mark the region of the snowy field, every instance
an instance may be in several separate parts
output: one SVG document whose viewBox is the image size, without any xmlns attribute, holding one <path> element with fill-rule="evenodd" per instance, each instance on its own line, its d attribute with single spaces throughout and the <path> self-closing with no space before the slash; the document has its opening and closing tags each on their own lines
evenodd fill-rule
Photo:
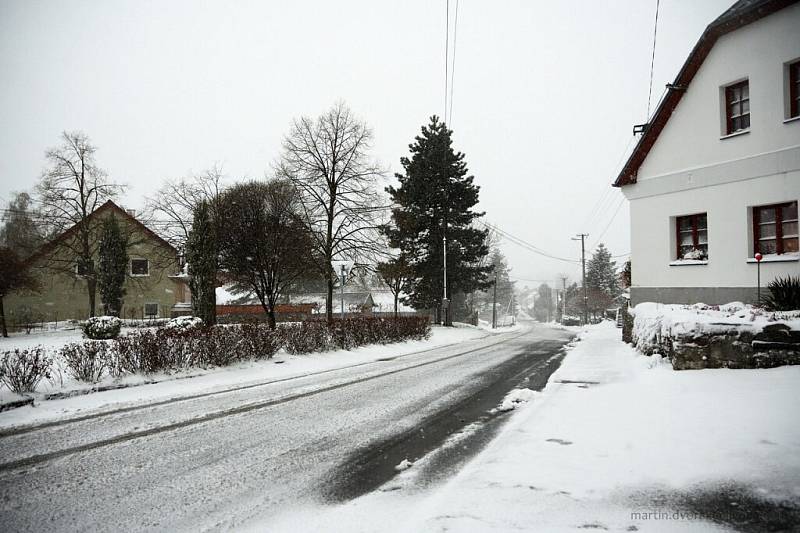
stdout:
<svg viewBox="0 0 800 533">
<path fill-rule="evenodd" d="M 620 341 L 620 331 L 608 322 L 582 329 L 582 340 L 575 345 L 541 394 L 516 394 L 530 401 L 517 404 L 508 423 L 496 439 L 449 482 L 429 492 L 414 485 L 414 467 L 407 468 L 385 488 L 341 506 L 296 513 L 253 525 L 253 531 L 268 525 L 271 531 L 292 531 L 298 528 L 346 531 L 580 531 L 591 530 L 636 531 L 730 531 L 742 508 L 756 506 L 765 521 L 783 501 L 796 511 L 800 500 L 800 429 L 796 412 L 800 402 L 800 367 L 785 367 L 766 370 L 706 370 L 674 372 L 668 362 L 643 356 Z M 767 530 L 744 526 L 743 530 Z"/>
<path fill-rule="evenodd" d="M 170 374 L 134 375 L 115 380 L 107 376 L 101 383 L 127 383 L 135 386 L 108 391 L 85 394 L 64 399 L 41 401 L 44 395 L 51 392 L 78 391 L 90 389 L 93 385 L 77 382 L 64 370 L 56 371 L 51 379 L 42 381 L 33 396 L 38 400 L 35 405 L 0 412 L 0 427 L 46 421 L 113 405 L 117 407 L 161 400 L 269 380 L 297 377 L 375 361 L 380 358 L 395 357 L 488 336 L 491 332 L 470 326 L 460 325 L 454 328 L 433 327 L 431 336 L 428 340 L 368 346 L 348 351 L 344 350 L 304 355 L 290 355 L 281 350 L 270 360 L 246 362 L 225 367 L 205 369 L 198 368 Z M 0 339 L 0 351 L 41 345 L 53 351 L 67 343 L 82 341 L 81 330 L 44 332 L 28 335 L 22 334 Z M 4 386 L 0 386 L 0 403 L 20 398 Z M 496 333 L 507 333 L 511 328 L 497 329 Z"/>
</svg>

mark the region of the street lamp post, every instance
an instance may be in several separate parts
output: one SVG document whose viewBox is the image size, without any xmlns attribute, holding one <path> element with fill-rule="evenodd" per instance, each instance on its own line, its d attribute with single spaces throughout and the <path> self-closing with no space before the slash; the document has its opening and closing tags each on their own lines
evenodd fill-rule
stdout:
<svg viewBox="0 0 800 533">
<path fill-rule="evenodd" d="M 755 257 L 757 264 L 757 304 L 760 304 L 761 300 L 760 283 L 760 264 L 763 257 L 761 253 L 756 253 L 754 257 Z"/>
</svg>

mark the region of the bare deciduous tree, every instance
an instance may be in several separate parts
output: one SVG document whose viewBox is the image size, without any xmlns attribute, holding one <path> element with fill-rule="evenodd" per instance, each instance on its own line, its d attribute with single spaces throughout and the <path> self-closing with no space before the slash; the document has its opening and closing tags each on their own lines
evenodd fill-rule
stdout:
<svg viewBox="0 0 800 533">
<path fill-rule="evenodd" d="M 325 278 L 327 287 L 326 317 L 332 321 L 332 299 L 335 277 L 330 265 L 332 259 L 349 259 L 362 264 L 373 261 L 384 254 L 386 248 L 379 230 L 386 211 L 375 186 L 383 171 L 369 156 L 372 133 L 365 123 L 357 119 L 343 102 L 339 102 L 316 120 L 305 117 L 295 120 L 289 134 L 284 138 L 282 155 L 277 165 L 277 176 L 290 180 L 301 194 L 306 222 L 310 230 L 317 270 Z"/>
<path fill-rule="evenodd" d="M 47 165 L 37 186 L 37 190 L 43 219 L 50 229 L 49 233 L 55 235 L 74 225 L 74 233 L 67 239 L 63 239 L 58 246 L 51 249 L 46 258 L 48 268 L 82 275 L 86 283 L 88 298 L 89 316 L 95 316 L 97 277 L 93 260 L 99 243 L 99 230 L 88 220 L 91 213 L 106 201 L 114 198 L 123 190 L 124 186 L 110 182 L 106 173 L 95 161 L 96 148 L 85 133 L 79 132 L 63 132 L 60 145 L 46 151 Z"/>
<path fill-rule="evenodd" d="M 311 240 L 302 218 L 302 208 L 299 193 L 288 180 L 273 180 L 266 182 L 250 182 L 234 186 L 223 195 L 222 208 L 223 218 L 219 238 L 220 267 L 234 283 L 234 293 L 255 293 L 267 316 L 270 328 L 275 329 L 275 306 L 282 293 L 313 266 Z"/>
<path fill-rule="evenodd" d="M 221 165 L 216 165 L 200 173 L 173 180 L 167 180 L 155 195 L 147 199 L 147 208 L 145 218 L 149 224 L 158 229 L 160 235 L 177 249 L 184 250 L 192 224 L 192 218 L 195 208 L 203 201 L 207 202 L 213 212 L 218 208 L 220 195 L 224 192 L 224 183 L 225 176 Z"/>
<path fill-rule="evenodd" d="M 40 214 L 33 209 L 31 196 L 24 192 L 20 192 L 10 201 L 2 219 L 3 224 L 0 228 L 0 245 L 10 248 L 23 260 L 33 254 L 45 241 L 44 230 L 41 223 L 42 218 Z"/>
</svg>

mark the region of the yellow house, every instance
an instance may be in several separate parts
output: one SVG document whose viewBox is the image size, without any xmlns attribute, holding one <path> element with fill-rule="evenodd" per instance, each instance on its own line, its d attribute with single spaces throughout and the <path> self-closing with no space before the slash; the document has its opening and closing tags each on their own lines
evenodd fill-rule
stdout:
<svg viewBox="0 0 800 533">
<path fill-rule="evenodd" d="M 177 250 L 129 213 L 109 200 L 89 215 L 86 220 L 92 244 L 90 252 L 94 265 L 98 264 L 98 243 L 103 220 L 109 216 L 115 217 L 124 235 L 128 237 L 128 254 L 129 258 L 121 318 L 164 318 L 184 314 L 188 309 L 190 300 L 186 277 L 182 275 Z M 59 321 L 71 319 L 84 319 L 90 317 L 90 307 L 88 267 L 81 262 L 76 252 L 79 236 L 83 228 L 79 222 L 42 247 L 26 261 L 27 268 L 32 269 L 39 280 L 39 289 L 35 292 L 26 291 L 9 295 L 5 298 L 6 315 L 11 324 L 30 321 Z M 104 314 L 100 294 L 96 291 L 95 315 Z"/>
</svg>

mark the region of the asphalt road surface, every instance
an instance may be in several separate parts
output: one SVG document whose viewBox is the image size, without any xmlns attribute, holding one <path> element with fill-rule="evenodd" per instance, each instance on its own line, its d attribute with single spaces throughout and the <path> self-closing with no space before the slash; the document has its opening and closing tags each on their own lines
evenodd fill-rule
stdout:
<svg viewBox="0 0 800 533">
<path fill-rule="evenodd" d="M 53 531 L 224 530 L 269 516 L 303 502 L 337 503 L 364 494 L 391 480 L 397 464 L 404 459 L 414 460 L 439 447 L 449 436 L 469 425 L 480 428 L 456 451 L 431 462 L 420 483 L 433 482 L 447 476 L 488 441 L 507 415 L 490 412 L 510 389 L 517 387 L 542 388 L 563 357 L 562 347 L 573 335 L 567 331 L 533 324 L 528 329 L 317 375 L 125 410 L 97 413 L 75 420 L 0 432 L 0 531 Z"/>
</svg>

